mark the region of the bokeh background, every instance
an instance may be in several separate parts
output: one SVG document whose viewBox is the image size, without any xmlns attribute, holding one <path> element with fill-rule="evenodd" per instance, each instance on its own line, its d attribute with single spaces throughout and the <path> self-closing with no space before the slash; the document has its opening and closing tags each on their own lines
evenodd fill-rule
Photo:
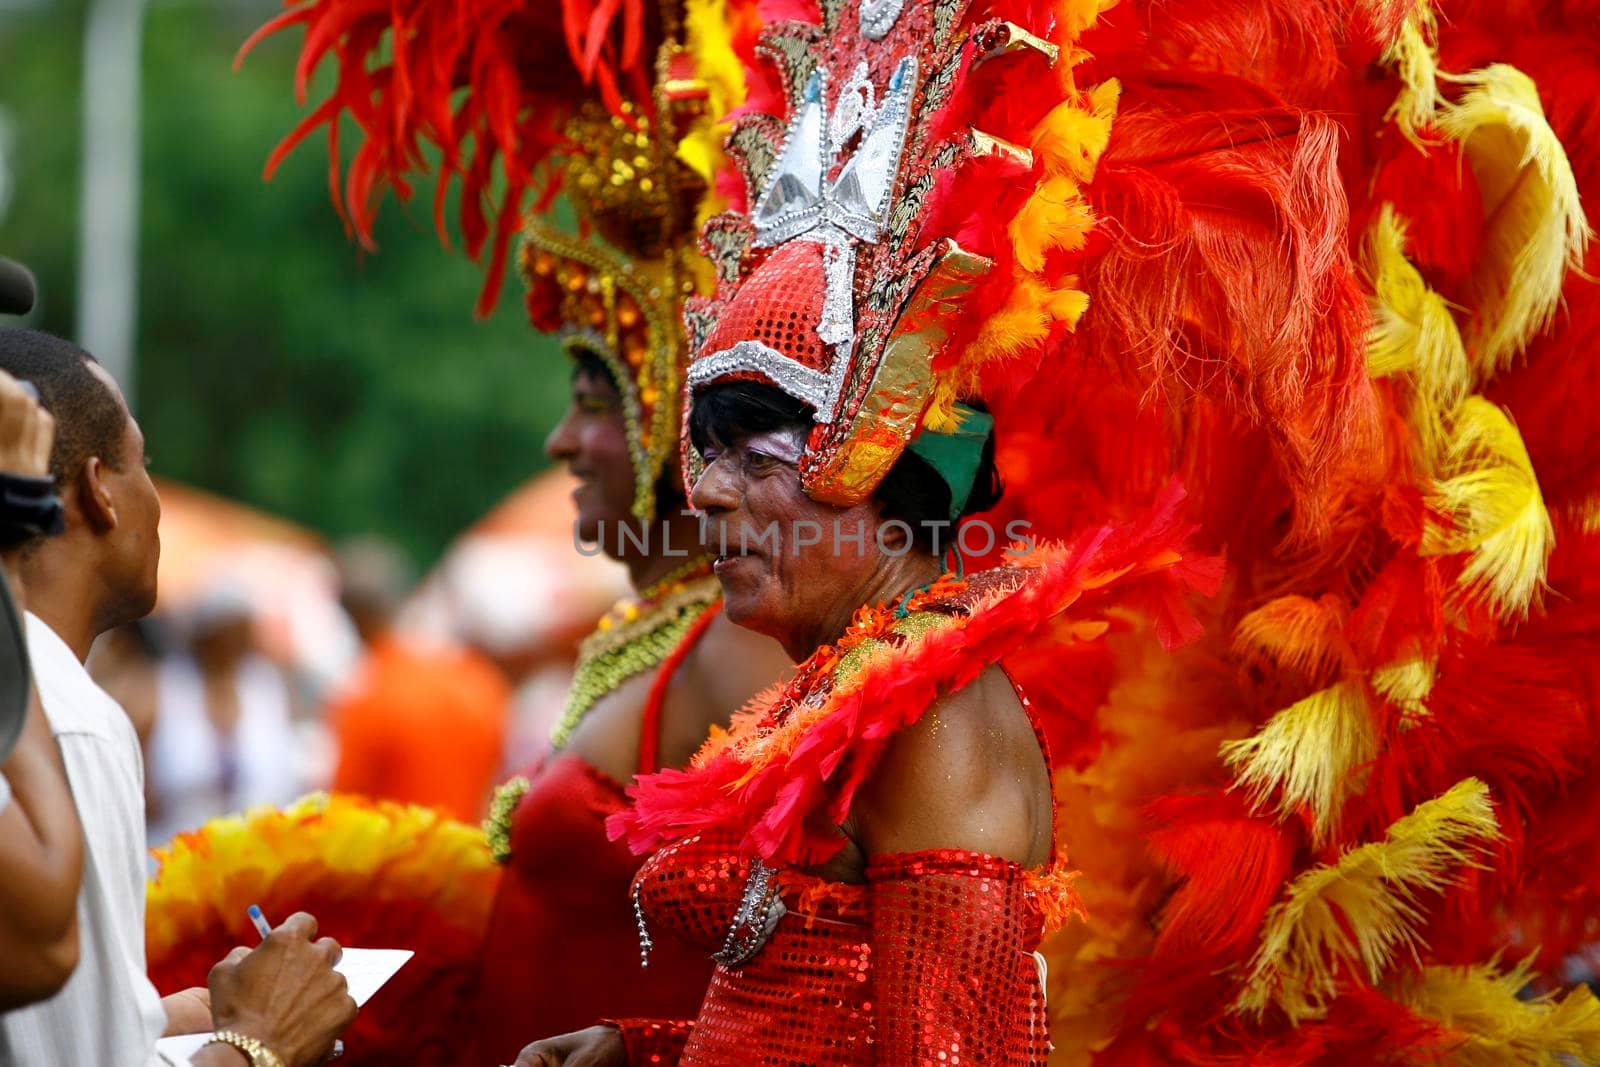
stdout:
<svg viewBox="0 0 1600 1067">
<path fill-rule="evenodd" d="M 251 31 L 280 10 L 268 2 L 153 0 L 144 9 L 138 46 L 140 92 L 128 112 L 138 124 L 137 295 L 131 399 L 150 439 L 155 472 L 277 513 L 332 537 L 377 531 L 399 543 L 420 567 L 432 562 L 463 527 L 544 463 L 540 444 L 566 401 L 563 359 L 554 342 L 525 328 L 514 276 L 492 318 L 479 322 L 470 313 L 482 276 L 462 254 L 443 251 L 432 227 L 430 188 L 410 204 L 384 203 L 374 255 L 348 241 L 328 197 L 326 151 L 320 137 L 306 144 L 266 183 L 262 167 L 275 143 L 305 114 L 291 93 L 298 33 L 267 40 L 235 71 L 233 55 Z M 114 59 L 96 52 L 90 38 L 92 4 L 76 0 L 0 1 L 0 249 L 36 271 L 42 298 L 28 325 L 76 337 L 82 300 L 86 67 Z M 138 9 L 138 0 L 93 0 L 111 8 Z M 324 69 L 311 94 L 319 100 L 332 73 Z"/>
</svg>

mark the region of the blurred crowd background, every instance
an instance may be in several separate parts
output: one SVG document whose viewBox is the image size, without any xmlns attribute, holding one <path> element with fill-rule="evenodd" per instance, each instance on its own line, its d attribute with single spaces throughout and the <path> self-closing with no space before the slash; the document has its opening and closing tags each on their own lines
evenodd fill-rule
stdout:
<svg viewBox="0 0 1600 1067">
<path fill-rule="evenodd" d="M 163 503 L 160 605 L 151 619 L 101 640 L 90 669 L 133 714 L 146 750 L 151 844 L 213 816 L 330 787 L 443 805 L 465 820 L 481 817 L 491 784 L 539 753 L 563 699 L 577 640 L 626 586 L 620 568 L 573 545 L 567 476 L 548 469 L 541 443 L 567 403 L 568 363 L 554 341 L 527 329 L 514 275 L 490 319 L 471 316 L 482 274 L 460 253 L 443 251 L 433 229 L 431 188 L 408 204 L 385 203 L 373 252 L 349 242 L 329 198 L 326 155 L 318 145 L 291 156 L 266 184 L 262 169 L 273 147 L 306 114 L 292 96 L 294 35 L 267 41 L 235 70 L 237 47 L 280 8 L 266 0 L 0 0 L 0 252 L 26 263 L 39 279 L 40 303 L 24 321 L 0 317 L 0 325 L 31 325 L 83 343 L 118 377 L 143 427 Z"/>
</svg>

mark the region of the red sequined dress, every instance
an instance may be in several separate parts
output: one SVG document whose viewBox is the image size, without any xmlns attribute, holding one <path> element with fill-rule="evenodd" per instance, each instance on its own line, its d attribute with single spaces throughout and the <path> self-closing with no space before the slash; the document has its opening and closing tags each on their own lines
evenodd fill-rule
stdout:
<svg viewBox="0 0 1600 1067">
<path fill-rule="evenodd" d="M 864 607 L 841 640 L 810 657 L 787 687 L 736 720 L 732 732 L 709 742 L 688 770 L 645 776 L 629 791 L 636 805 L 609 825 L 637 848 L 656 848 L 633 884 L 640 936 L 651 956 L 672 942 L 688 943 L 719 961 L 696 1017 L 616 1018 L 632 1063 L 741 1067 L 767 1065 L 1045 1064 L 1049 1046 L 1038 943 L 1077 908 L 1063 854 L 1041 871 L 988 855 L 951 849 L 871 857 L 861 885 L 832 882 L 804 873 L 837 852 L 851 799 L 895 734 L 938 699 L 1049 630 L 1052 640 L 1082 622 L 1060 619 L 1068 605 L 1101 594 L 1113 580 L 1181 584 L 1173 536 L 1144 536 L 1036 555 L 1025 564 L 939 582 L 911 599 L 906 612 Z M 1022 699 L 1048 757 L 1044 716 Z"/>
<path fill-rule="evenodd" d="M 510 819 L 510 857 L 497 893 L 483 952 L 480 1000 L 481 1063 L 512 1063 L 524 1045 L 540 1037 L 582 1028 L 604 1014 L 679 1016 L 693 1013 L 700 1003 L 713 965 L 707 955 L 685 944 L 663 945 L 643 971 L 636 930 L 628 911 L 629 887 L 640 862 L 623 844 L 607 840 L 605 820 L 628 805 L 623 785 L 575 754 L 556 752 L 526 772 L 529 786 Z M 653 689 L 641 722 L 639 774 L 656 770 L 663 684 Z M 675 653 L 660 667 L 660 676 L 668 677 L 705 627 L 691 629 Z"/>
<path fill-rule="evenodd" d="M 827 882 L 786 867 L 772 875 L 786 912 L 764 945 L 742 966 L 719 965 L 695 1022 L 622 1021 L 630 1063 L 675 1062 L 733 1067 L 754 1064 L 1045 1064 L 1049 1046 L 1039 965 L 1033 954 L 1046 927 L 1031 874 L 1015 863 L 974 852 L 944 849 L 877 858 L 867 870 L 864 886 Z M 728 835 L 694 835 L 653 855 L 637 879 L 639 908 L 650 924 L 652 970 L 656 952 L 674 943 L 692 945 L 707 957 L 726 948 L 731 917 L 739 911 L 753 871 Z"/>
</svg>

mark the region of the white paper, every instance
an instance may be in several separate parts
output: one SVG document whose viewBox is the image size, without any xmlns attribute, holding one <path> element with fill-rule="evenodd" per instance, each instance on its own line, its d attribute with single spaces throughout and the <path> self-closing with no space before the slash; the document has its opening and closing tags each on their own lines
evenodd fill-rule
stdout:
<svg viewBox="0 0 1600 1067">
<path fill-rule="evenodd" d="M 344 948 L 342 958 L 333 968 L 347 979 L 350 995 L 358 1006 L 364 1005 L 415 954 L 409 950 Z"/>
<path fill-rule="evenodd" d="M 346 978 L 349 993 L 359 1007 L 365 1004 L 414 954 L 411 950 L 346 948 L 334 969 Z M 159 1060 L 180 1067 L 187 1065 L 190 1058 L 212 1039 L 210 1033 L 180 1035 L 161 1039 L 155 1047 Z"/>
<path fill-rule="evenodd" d="M 157 1062 L 186 1067 L 189 1063 L 190 1057 L 197 1053 L 213 1036 L 209 1033 L 179 1035 L 160 1039 L 156 1045 Z"/>
</svg>

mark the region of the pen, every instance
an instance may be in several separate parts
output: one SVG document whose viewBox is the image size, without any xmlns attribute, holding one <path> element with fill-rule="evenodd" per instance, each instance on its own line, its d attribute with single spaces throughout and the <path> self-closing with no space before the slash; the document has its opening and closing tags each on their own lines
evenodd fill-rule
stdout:
<svg viewBox="0 0 1600 1067">
<path fill-rule="evenodd" d="M 246 909 L 249 918 L 263 940 L 272 932 L 272 927 L 265 918 L 264 914 L 258 905 L 252 904 Z M 344 1047 L 342 1041 L 336 1041 L 330 1053 L 330 1058 L 339 1057 L 344 1053 Z"/>
</svg>

